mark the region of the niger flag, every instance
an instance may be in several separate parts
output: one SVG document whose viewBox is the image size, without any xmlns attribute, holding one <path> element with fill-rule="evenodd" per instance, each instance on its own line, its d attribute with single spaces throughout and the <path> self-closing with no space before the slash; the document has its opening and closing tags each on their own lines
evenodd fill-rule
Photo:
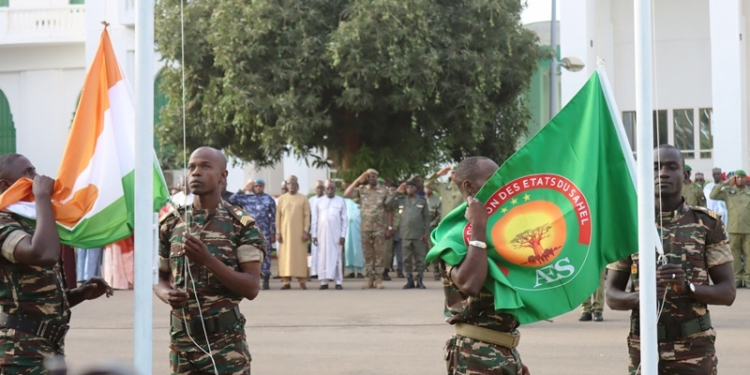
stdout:
<svg viewBox="0 0 750 375">
<path fill-rule="evenodd" d="M 82 93 L 57 176 L 55 188 L 52 196 L 54 212 L 62 242 L 76 247 L 87 248 L 103 246 L 129 236 L 132 232 L 134 216 L 135 118 L 133 102 L 126 83 L 121 74 L 106 28 L 101 35 L 99 47 L 86 76 Z M 18 181 L 0 196 L 0 210 L 9 211 L 31 220 L 36 218 L 32 192 L 32 181 L 24 178 Z M 160 168 L 154 156 L 154 213 L 168 200 L 168 191 Z"/>
</svg>

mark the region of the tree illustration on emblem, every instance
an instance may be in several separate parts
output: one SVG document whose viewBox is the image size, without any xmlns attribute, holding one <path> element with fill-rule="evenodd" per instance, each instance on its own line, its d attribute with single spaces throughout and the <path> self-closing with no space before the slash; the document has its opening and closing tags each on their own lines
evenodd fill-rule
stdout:
<svg viewBox="0 0 750 375">
<path fill-rule="evenodd" d="M 520 233 L 510 242 L 516 249 L 531 248 L 535 254 L 529 256 L 528 263 L 541 263 L 547 260 L 551 256 L 553 256 L 556 249 L 544 249 L 541 241 L 544 239 L 549 237 L 552 226 L 548 223 L 535 228 L 524 231 Z"/>
</svg>

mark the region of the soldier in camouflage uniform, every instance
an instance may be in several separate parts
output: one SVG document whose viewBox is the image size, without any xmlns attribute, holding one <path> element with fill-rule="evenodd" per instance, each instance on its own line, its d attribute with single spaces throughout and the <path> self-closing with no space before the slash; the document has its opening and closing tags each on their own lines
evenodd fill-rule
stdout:
<svg viewBox="0 0 750 375">
<path fill-rule="evenodd" d="M 229 198 L 229 202 L 235 205 L 242 207 L 255 221 L 256 225 L 261 231 L 266 239 L 266 250 L 264 259 L 261 268 L 261 272 L 263 279 L 261 290 L 268 290 L 271 273 L 270 267 L 271 263 L 271 246 L 276 240 L 276 236 L 275 232 L 276 228 L 276 204 L 274 199 L 269 195 L 264 193 L 265 183 L 263 179 L 258 178 L 249 182 L 245 190 L 252 193 L 241 191 L 234 194 Z"/>
<path fill-rule="evenodd" d="M 727 227 L 732 254 L 734 258 L 733 269 L 736 287 L 750 286 L 750 187 L 747 186 L 747 177 L 745 171 L 741 170 L 737 170 L 734 176 L 727 180 L 716 184 L 711 192 L 710 199 L 725 201 L 729 217 Z M 741 265 L 744 259 L 744 267 Z"/>
<path fill-rule="evenodd" d="M 733 303 L 736 292 L 731 269 L 732 256 L 729 250 L 722 222 L 715 213 L 704 208 L 686 205 L 682 196 L 683 168 L 684 162 L 681 152 L 673 146 L 663 144 L 655 152 L 655 179 L 658 183 L 656 195 L 657 213 L 656 226 L 659 231 L 668 263 L 658 267 L 656 272 L 657 296 L 660 302 L 665 298 L 664 307 L 658 322 L 657 333 L 660 359 L 658 366 L 660 375 L 717 374 L 717 360 L 714 344 L 716 335 L 712 325 L 707 304 L 729 305 Z M 637 374 L 640 364 L 639 267 L 638 253 L 609 266 L 606 291 L 608 305 L 615 310 L 632 310 L 631 327 L 628 343 L 630 359 L 629 374 Z M 628 279 L 632 279 L 633 291 L 626 291 Z"/>
<path fill-rule="evenodd" d="M 439 265 L 444 288 L 446 321 L 456 327 L 456 334 L 446 342 L 445 355 L 448 375 L 529 375 L 528 368 L 523 364 L 516 348 L 521 337 L 517 329 L 519 323 L 513 315 L 495 311 L 494 296 L 483 286 L 487 278 L 488 260 L 486 252 L 486 228 L 488 215 L 485 207 L 474 196 L 499 167 L 490 159 L 479 157 L 472 157 L 461 162 L 456 169 L 456 181 L 468 205 L 466 211 L 466 218 L 472 226 L 472 235 L 466 255 L 461 263 L 452 267 L 439 258 Z"/>
<path fill-rule="evenodd" d="M 7 212 L 0 212 L 0 247 L 2 255 L 0 259 L 0 305 L 2 309 L 0 315 L 0 374 L 17 375 L 39 375 L 47 373 L 43 362 L 45 358 L 64 354 L 64 340 L 70 318 L 70 308 L 84 300 L 97 298 L 104 294 L 110 296 L 112 291 L 103 279 L 96 277 L 85 282 L 81 287 L 69 290 L 66 285 L 61 262 L 60 244 L 50 199 L 54 185 L 54 180 L 37 174 L 34 167 L 27 158 L 17 154 L 9 154 L 0 157 L 0 193 L 4 192 L 22 176 L 33 180 L 32 191 L 35 197 L 37 218 L 36 229 L 30 226 L 17 215 Z"/>
<path fill-rule="evenodd" d="M 192 205 L 175 210 L 161 218 L 159 234 L 159 283 L 155 288 L 156 295 L 172 307 L 170 337 L 170 361 L 172 374 L 250 374 L 251 357 L 247 346 L 244 327 L 245 319 L 237 307 L 243 298 L 254 299 L 259 291 L 260 266 L 266 250 L 265 240 L 252 218 L 239 207 L 233 207 L 221 200 L 219 185 L 227 176 L 225 156 L 214 148 L 202 147 L 193 152 L 188 163 L 188 185 L 195 197 Z M 202 351 L 207 350 L 210 343 L 210 357 Z"/>
<path fill-rule="evenodd" d="M 696 182 L 691 181 L 690 178 L 691 169 L 690 166 L 686 165 L 685 170 L 687 176 L 684 182 L 683 187 L 683 196 L 687 204 L 691 206 L 698 207 L 706 207 L 707 203 L 706 198 L 703 191 L 703 185 Z"/>
<path fill-rule="evenodd" d="M 385 241 L 386 207 L 385 203 L 388 193 L 387 188 L 377 182 L 378 172 L 373 169 L 368 169 L 344 191 L 344 198 L 359 199 L 361 214 L 361 221 L 360 230 L 362 241 L 362 246 L 365 263 L 365 276 L 366 280 L 362 287 L 364 289 L 374 288 L 383 289 L 382 278 L 384 269 L 383 264 L 383 259 L 386 248 Z"/>
</svg>

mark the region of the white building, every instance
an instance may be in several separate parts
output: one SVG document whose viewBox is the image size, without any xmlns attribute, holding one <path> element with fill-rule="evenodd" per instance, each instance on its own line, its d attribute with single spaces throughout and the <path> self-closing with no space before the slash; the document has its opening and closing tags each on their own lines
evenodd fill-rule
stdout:
<svg viewBox="0 0 750 375">
<path fill-rule="evenodd" d="M 711 174 L 711 168 L 715 166 L 727 171 L 750 168 L 749 134 L 747 121 L 748 55 L 748 43 L 746 19 L 750 13 L 750 0 L 654 0 L 653 34 L 654 46 L 654 117 L 661 143 L 670 143 L 683 150 L 687 162 L 695 171 Z M 576 56 L 586 63 L 585 74 L 562 71 L 562 104 L 567 103 L 596 68 L 597 57 L 603 59 L 625 124 L 634 140 L 635 92 L 634 15 L 633 0 L 560 0 L 561 56 Z"/>
<path fill-rule="evenodd" d="M 135 80 L 135 0 L 90 0 L 84 4 L 84 0 L 0 0 L 0 154 L 18 152 L 28 156 L 41 174 L 56 176 L 87 68 L 97 48 L 103 27 L 101 21 L 108 21 L 110 37 L 123 73 L 133 89 Z M 274 168 L 255 169 L 251 164 L 230 165 L 228 187 L 233 191 L 241 188 L 249 178 L 260 177 L 266 181 L 268 193 L 280 194 L 280 182 L 291 173 L 299 177 L 301 193 L 311 192 L 315 180 L 328 178 L 330 172 L 324 169 L 308 168 L 304 161 L 288 156 Z M 155 52 L 156 75 L 163 64 Z"/>
</svg>

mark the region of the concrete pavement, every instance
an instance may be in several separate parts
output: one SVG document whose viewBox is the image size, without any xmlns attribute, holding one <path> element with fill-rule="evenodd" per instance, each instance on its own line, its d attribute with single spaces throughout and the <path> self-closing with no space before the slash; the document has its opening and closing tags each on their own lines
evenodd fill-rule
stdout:
<svg viewBox="0 0 750 375">
<path fill-rule="evenodd" d="M 438 281 L 427 281 L 428 290 L 401 290 L 404 280 L 395 278 L 382 290 L 360 290 L 361 280 L 346 279 L 343 290 L 318 290 L 315 280 L 308 284 L 309 290 L 299 290 L 294 282 L 292 290 L 280 291 L 280 281 L 274 280 L 269 291 L 262 291 L 255 301 L 244 301 L 240 307 L 248 319 L 247 330 L 249 345 L 253 358 L 253 374 L 275 374 L 377 375 L 386 374 L 446 374 L 442 347 L 452 332 L 451 327 L 444 323 L 442 290 Z M 626 374 L 627 358 L 626 338 L 629 327 L 628 312 L 615 312 L 605 309 L 603 322 L 577 322 L 580 311 L 574 311 L 548 322 L 541 322 L 521 327 L 522 337 L 519 349 L 523 359 L 534 375 Z M 93 365 L 112 361 L 131 364 L 133 356 L 133 291 L 117 291 L 112 298 L 85 302 L 73 309 L 71 328 L 66 340 L 67 361 L 73 375 Z M 747 374 L 750 370 L 750 289 L 740 289 L 733 307 L 711 307 L 712 321 L 718 333 L 717 346 L 720 374 Z M 154 297 L 154 351 L 153 374 L 168 374 L 168 306 Z"/>
</svg>

